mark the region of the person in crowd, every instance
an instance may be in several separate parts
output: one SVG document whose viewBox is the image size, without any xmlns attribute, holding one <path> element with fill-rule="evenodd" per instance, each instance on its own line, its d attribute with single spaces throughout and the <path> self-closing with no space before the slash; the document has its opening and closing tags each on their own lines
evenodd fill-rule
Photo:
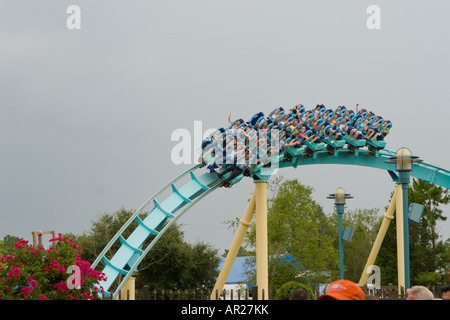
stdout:
<svg viewBox="0 0 450 320">
<path fill-rule="evenodd" d="M 321 295 L 317 300 L 365 300 L 365 294 L 363 290 L 355 283 L 349 280 L 339 280 L 329 284 L 326 290 L 325 294 Z"/>
<path fill-rule="evenodd" d="M 307 290 L 302 287 L 298 287 L 294 289 L 293 289 L 290 296 L 290 300 L 310 300 L 310 296 Z"/>
<path fill-rule="evenodd" d="M 407 289 L 407 296 L 406 300 L 434 300 L 434 296 L 432 292 L 427 288 L 423 286 L 417 285 Z"/>
<path fill-rule="evenodd" d="M 450 285 L 446 285 L 448 286 L 444 286 L 441 290 L 442 296 L 442 300 L 450 300 Z"/>
</svg>

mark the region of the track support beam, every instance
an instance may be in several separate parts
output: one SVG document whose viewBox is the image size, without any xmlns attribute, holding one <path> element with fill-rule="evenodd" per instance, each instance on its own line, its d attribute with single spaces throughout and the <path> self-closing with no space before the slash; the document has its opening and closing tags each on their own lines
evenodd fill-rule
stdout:
<svg viewBox="0 0 450 320">
<path fill-rule="evenodd" d="M 396 207 L 396 198 L 397 188 L 396 188 L 392 197 L 387 211 L 385 212 L 382 223 L 370 253 L 366 264 L 363 270 L 361 277 L 359 281 L 359 286 L 364 286 L 366 283 L 370 274 L 369 267 L 373 266 L 389 226 L 391 221 L 394 219 L 394 214 Z"/>
<path fill-rule="evenodd" d="M 239 226 L 225 260 L 214 287 L 210 296 L 210 300 L 214 300 L 219 299 L 234 262 L 237 256 L 239 250 L 244 240 L 246 233 L 252 222 L 252 219 L 256 211 L 256 264 L 258 295 L 259 300 L 269 300 L 268 283 L 268 250 L 267 227 L 267 181 L 260 181 L 255 181 L 255 189 L 243 217 L 240 221 Z"/>
<path fill-rule="evenodd" d="M 369 275 L 371 271 L 370 267 L 374 265 L 377 256 L 385 236 L 390 223 L 394 218 L 394 212 L 396 212 L 397 261 L 398 279 L 398 291 L 399 293 L 406 289 L 405 274 L 405 265 L 404 242 L 404 230 L 403 199 L 402 184 L 396 184 L 394 193 L 392 197 L 387 211 L 384 215 L 383 221 L 374 243 L 366 264 L 359 281 L 359 286 L 364 286 L 366 283 Z"/>
<path fill-rule="evenodd" d="M 268 275 L 268 243 L 267 210 L 267 181 L 262 180 L 260 181 L 255 181 L 256 203 L 256 273 L 257 271 L 256 280 L 258 288 L 258 300 L 269 300 Z"/>
<path fill-rule="evenodd" d="M 228 253 L 218 277 L 210 297 L 210 300 L 215 300 L 219 298 L 223 289 L 234 262 L 236 257 L 245 237 L 246 232 L 251 225 L 253 216 L 254 216 L 256 205 L 255 207 L 255 202 L 256 192 L 254 192 L 250 200 L 246 210 L 243 217 L 241 218 L 240 223 Z"/>
</svg>

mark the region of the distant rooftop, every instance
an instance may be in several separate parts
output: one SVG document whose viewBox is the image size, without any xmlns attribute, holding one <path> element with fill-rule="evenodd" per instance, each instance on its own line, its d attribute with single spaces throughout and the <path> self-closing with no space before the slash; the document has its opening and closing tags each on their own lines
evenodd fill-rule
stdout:
<svg viewBox="0 0 450 320">
<path fill-rule="evenodd" d="M 246 273 L 255 269 L 255 265 L 251 263 L 255 258 L 255 256 L 246 256 L 244 257 L 236 257 L 230 272 L 226 281 L 226 284 L 236 284 L 247 283 L 248 281 Z M 299 269 L 304 269 L 295 259 L 292 255 L 288 254 L 283 256 L 287 263 L 292 261 L 296 264 Z M 225 258 L 221 258 L 218 266 L 218 270 L 221 270 L 225 260 Z"/>
</svg>

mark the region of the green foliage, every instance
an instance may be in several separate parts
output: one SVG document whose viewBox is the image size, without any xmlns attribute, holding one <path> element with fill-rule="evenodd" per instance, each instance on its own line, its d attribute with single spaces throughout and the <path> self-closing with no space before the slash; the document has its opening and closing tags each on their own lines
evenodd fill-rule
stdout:
<svg viewBox="0 0 450 320">
<path fill-rule="evenodd" d="M 415 279 L 415 283 L 425 286 L 430 287 L 438 283 L 439 282 L 441 282 L 441 276 L 438 274 L 434 272 L 430 272 L 426 271 L 418 274 Z"/>
<path fill-rule="evenodd" d="M 408 202 L 423 204 L 424 208 L 422 219 L 419 224 L 409 223 L 410 272 L 410 278 L 411 284 L 423 284 L 420 282 L 425 282 L 431 285 L 439 282 L 448 283 L 449 257 L 450 252 L 448 244 L 438 238 L 439 236 L 436 231 L 436 226 L 439 221 L 443 221 L 447 218 L 442 215 L 442 211 L 438 206 L 449 203 L 449 198 L 448 191 L 438 186 L 430 184 L 420 180 L 413 180 L 412 186 L 408 189 Z M 380 268 L 381 272 L 381 284 L 385 285 L 389 283 L 397 283 L 397 253 L 396 230 L 395 218 L 391 223 L 385 237 L 379 253 L 375 262 Z M 430 277 L 431 274 L 439 275 Z"/>
<path fill-rule="evenodd" d="M 351 242 L 343 241 L 344 249 L 345 278 L 354 282 L 358 282 L 361 276 L 379 229 L 382 219 L 378 212 L 380 211 L 375 208 L 371 209 L 365 209 L 345 210 L 344 215 L 344 228 L 348 226 L 354 229 L 354 234 Z M 333 220 L 336 225 L 336 236 L 338 233 L 337 228 L 338 218 L 336 213 Z M 338 247 L 338 237 L 336 237 L 335 245 Z"/>
<path fill-rule="evenodd" d="M 310 300 L 316 300 L 316 296 L 310 286 L 295 281 L 291 281 L 282 285 L 276 292 L 275 297 L 274 295 L 274 300 L 290 300 L 290 297 L 293 290 L 300 287 L 305 289 L 309 294 L 310 298 Z"/>
<path fill-rule="evenodd" d="M 282 254 L 290 254 L 306 268 L 302 272 L 303 279 L 308 277 L 309 281 L 315 281 L 319 282 L 329 280 L 321 275 L 322 271 L 329 270 L 337 271 L 338 265 L 338 252 L 334 245 L 335 235 L 331 236 L 332 228 L 329 219 L 323 212 L 322 207 L 312 199 L 313 188 L 303 185 L 296 179 L 286 180 L 281 176 L 268 183 L 268 231 L 269 253 L 274 262 L 270 264 L 269 277 L 269 286 L 271 290 L 275 290 L 288 280 L 295 280 L 298 276 L 299 270 L 279 263 Z M 256 231 L 253 223 L 246 237 L 246 244 L 255 248 Z"/>
<path fill-rule="evenodd" d="M 421 223 L 424 230 L 421 231 L 421 243 L 425 245 L 429 244 L 432 248 L 436 248 L 439 237 L 436 231 L 436 226 L 438 221 L 446 221 L 447 217 L 442 215 L 442 210 L 438 207 L 443 204 L 448 204 L 450 201 L 450 197 L 448 189 L 445 189 L 440 186 L 428 183 L 418 179 L 414 179 L 412 185 L 409 189 L 408 194 L 408 199 L 409 203 L 415 202 L 424 205 L 424 210 Z"/>
<path fill-rule="evenodd" d="M 6 235 L 0 243 L 0 254 L 3 254 L 12 253 L 14 249 L 14 246 L 18 238 L 10 235 Z"/>
</svg>

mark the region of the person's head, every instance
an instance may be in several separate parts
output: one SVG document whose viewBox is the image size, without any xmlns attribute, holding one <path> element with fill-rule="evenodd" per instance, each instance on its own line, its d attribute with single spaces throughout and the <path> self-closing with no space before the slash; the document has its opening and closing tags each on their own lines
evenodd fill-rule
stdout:
<svg viewBox="0 0 450 320">
<path fill-rule="evenodd" d="M 442 295 L 442 300 L 450 300 L 450 285 L 448 285 L 446 286 L 441 289 Z"/>
<path fill-rule="evenodd" d="M 243 120 L 241 119 L 236 120 L 232 125 L 232 128 L 235 129 L 239 127 L 243 122 Z"/>
<path fill-rule="evenodd" d="M 310 296 L 307 290 L 301 287 L 296 287 L 298 288 L 293 289 L 290 296 L 290 300 L 310 300 Z"/>
<path fill-rule="evenodd" d="M 355 283 L 349 280 L 337 280 L 339 281 L 332 282 L 327 288 L 326 292 L 317 299 L 319 300 L 365 300 L 365 294 L 363 290 Z"/>
<path fill-rule="evenodd" d="M 407 299 L 405 300 L 433 300 L 434 296 L 432 292 L 427 288 L 423 286 L 414 286 L 408 289 L 407 290 Z"/>
</svg>

